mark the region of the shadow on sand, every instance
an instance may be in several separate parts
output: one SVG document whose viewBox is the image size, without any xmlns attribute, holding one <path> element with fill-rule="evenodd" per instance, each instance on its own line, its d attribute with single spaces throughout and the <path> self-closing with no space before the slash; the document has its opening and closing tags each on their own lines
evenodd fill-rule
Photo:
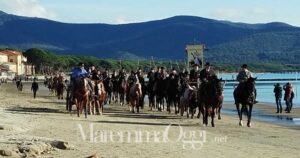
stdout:
<svg viewBox="0 0 300 158">
<path fill-rule="evenodd" d="M 6 111 L 20 113 L 67 113 L 65 112 L 61 111 L 58 109 L 42 108 L 35 108 L 19 107 L 13 107 L 15 108 L 10 108 L 6 109 Z"/>
</svg>

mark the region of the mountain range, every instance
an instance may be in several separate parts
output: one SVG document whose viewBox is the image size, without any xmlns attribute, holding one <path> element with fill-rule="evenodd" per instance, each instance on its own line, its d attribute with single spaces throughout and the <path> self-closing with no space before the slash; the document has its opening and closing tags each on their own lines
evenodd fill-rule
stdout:
<svg viewBox="0 0 300 158">
<path fill-rule="evenodd" d="M 0 11 L 0 47 L 9 47 L 24 50 L 31 48 L 41 48 L 61 54 L 86 55 L 102 58 L 116 58 L 137 59 L 135 58 L 149 59 L 152 57 L 159 59 L 172 60 L 184 60 L 186 56 L 184 47 L 188 44 L 201 43 L 205 44 L 208 49 L 204 53 L 204 57 L 206 61 L 222 63 L 266 63 L 300 64 L 299 60 L 300 54 L 300 28 L 283 23 L 277 22 L 262 24 L 250 24 L 216 20 L 192 16 L 177 16 L 165 19 L 146 22 L 114 25 L 98 23 L 99 24 L 80 24 L 64 23 L 41 18 L 17 16 Z"/>
</svg>

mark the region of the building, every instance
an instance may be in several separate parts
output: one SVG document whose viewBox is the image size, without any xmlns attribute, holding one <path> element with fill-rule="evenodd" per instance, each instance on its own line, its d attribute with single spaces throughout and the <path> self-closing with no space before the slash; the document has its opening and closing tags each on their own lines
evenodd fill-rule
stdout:
<svg viewBox="0 0 300 158">
<path fill-rule="evenodd" d="M 8 74 L 11 75 L 34 75 L 34 66 L 29 64 L 27 64 L 27 59 L 21 52 L 9 50 L 2 50 L 4 51 L 0 51 L 0 65 L 2 68 L 6 68 Z M 3 73 L 2 69 L 1 70 Z"/>
</svg>

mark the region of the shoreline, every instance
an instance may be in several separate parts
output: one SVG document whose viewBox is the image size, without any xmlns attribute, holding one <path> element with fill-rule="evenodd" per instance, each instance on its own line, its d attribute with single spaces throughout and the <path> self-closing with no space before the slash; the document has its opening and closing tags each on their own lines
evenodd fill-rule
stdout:
<svg viewBox="0 0 300 158">
<path fill-rule="evenodd" d="M 295 127 L 300 129 L 300 108 L 296 107 L 292 109 L 291 113 L 287 113 L 284 111 L 285 107 L 283 105 L 283 112 L 281 113 L 276 113 L 277 110 L 276 105 L 274 106 L 268 103 L 258 103 L 253 106 L 252 117 L 253 120 L 268 123 L 277 125 L 281 125 L 285 127 L 291 127 L 295 128 Z M 238 118 L 238 114 L 237 113 L 236 108 L 233 102 L 224 102 L 223 105 L 223 113 L 229 116 L 234 116 Z M 243 120 L 247 119 L 245 115 L 243 115 Z M 222 115 L 222 111 L 221 112 Z"/>
</svg>

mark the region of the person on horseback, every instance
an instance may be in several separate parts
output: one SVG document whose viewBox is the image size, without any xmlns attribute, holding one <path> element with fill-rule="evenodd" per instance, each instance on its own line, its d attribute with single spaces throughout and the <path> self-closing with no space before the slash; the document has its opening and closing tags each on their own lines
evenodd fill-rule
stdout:
<svg viewBox="0 0 300 158">
<path fill-rule="evenodd" d="M 136 80 L 135 72 L 133 71 L 132 70 L 130 75 L 131 76 L 129 76 L 127 81 L 130 88 L 132 85 L 133 85 Z"/>
<path fill-rule="evenodd" d="M 97 73 L 97 69 L 96 71 L 95 66 L 91 65 L 90 66 L 88 70 L 88 76 L 91 80 L 93 73 Z"/>
<path fill-rule="evenodd" d="M 73 101 L 74 97 L 74 96 L 76 88 L 76 80 L 80 79 L 82 77 L 88 77 L 88 72 L 84 69 L 84 65 L 83 63 L 79 63 L 78 66 L 79 67 L 77 67 L 72 70 L 71 79 L 70 78 L 71 82 L 71 85 L 72 89 L 71 98 Z M 88 82 L 89 86 L 89 89 L 92 95 L 93 90 L 92 92 L 92 86 L 91 82 Z"/>
<path fill-rule="evenodd" d="M 200 92 L 204 92 L 205 94 L 205 91 L 204 90 L 207 85 L 208 81 L 214 76 L 216 76 L 216 75 L 211 67 L 211 65 L 208 61 L 205 65 L 204 70 L 203 68 L 200 72 L 199 78 L 201 83 L 200 86 Z"/>
<path fill-rule="evenodd" d="M 194 63 L 193 68 L 190 72 L 189 78 L 191 83 L 190 84 L 191 86 L 195 86 L 198 87 L 198 78 L 200 77 L 200 73 L 199 66 L 198 64 L 195 64 Z"/>
<path fill-rule="evenodd" d="M 119 81 L 121 81 L 125 79 L 126 79 L 126 74 L 125 69 L 123 66 L 119 72 L 119 76 L 118 74 L 119 78 Z"/>
<path fill-rule="evenodd" d="M 129 104 L 129 95 L 131 87 L 133 86 L 136 81 L 137 80 L 136 75 L 134 71 L 131 71 L 131 73 L 127 80 L 126 96 L 126 99 Z"/>
<path fill-rule="evenodd" d="M 150 68 L 152 69 L 148 72 L 147 77 L 149 81 L 148 80 L 148 84 L 151 84 L 152 85 L 154 81 L 154 68 Z"/>
<path fill-rule="evenodd" d="M 93 72 L 92 70 L 92 74 L 91 77 L 92 75 L 91 79 L 94 81 L 97 80 L 95 81 L 99 80 L 103 80 L 103 77 L 100 70 L 94 70 Z"/>
<path fill-rule="evenodd" d="M 237 79 L 239 83 L 238 88 L 244 89 L 245 87 L 245 82 L 251 77 L 253 77 L 252 72 L 248 70 L 248 66 L 247 64 L 243 64 L 241 67 L 241 68 L 237 76 Z M 259 102 L 256 100 L 256 94 L 257 96 L 256 90 L 255 88 L 254 95 L 254 99 L 255 97 L 254 103 L 255 103 Z"/>
</svg>

